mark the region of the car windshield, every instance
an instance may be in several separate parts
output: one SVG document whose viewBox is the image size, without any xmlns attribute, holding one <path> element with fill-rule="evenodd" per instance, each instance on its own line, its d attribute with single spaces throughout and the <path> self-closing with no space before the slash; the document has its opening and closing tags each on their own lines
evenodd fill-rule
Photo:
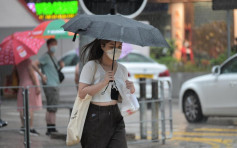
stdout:
<svg viewBox="0 0 237 148">
<path fill-rule="evenodd" d="M 131 53 L 129 54 L 123 58 L 118 60 L 120 62 L 128 62 L 143 63 L 153 63 L 155 62 L 151 59 L 142 55 L 135 53 Z"/>
</svg>

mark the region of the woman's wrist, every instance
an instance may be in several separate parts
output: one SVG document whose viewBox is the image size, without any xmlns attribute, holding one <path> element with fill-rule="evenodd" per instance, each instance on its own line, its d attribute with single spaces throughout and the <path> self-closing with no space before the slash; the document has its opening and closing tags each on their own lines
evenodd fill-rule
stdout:
<svg viewBox="0 0 237 148">
<path fill-rule="evenodd" d="M 105 86 L 109 83 L 108 82 L 104 80 L 105 81 L 101 81 L 101 83 L 104 87 Z"/>
</svg>

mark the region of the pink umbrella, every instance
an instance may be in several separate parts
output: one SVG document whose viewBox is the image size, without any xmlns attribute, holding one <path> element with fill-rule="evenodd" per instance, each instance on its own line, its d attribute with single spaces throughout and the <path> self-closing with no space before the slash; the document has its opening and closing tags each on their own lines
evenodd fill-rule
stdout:
<svg viewBox="0 0 237 148">
<path fill-rule="evenodd" d="M 5 65 L 14 64 L 16 65 L 33 55 L 37 54 L 41 46 L 45 43 L 44 39 L 35 38 L 31 36 L 32 32 L 33 31 L 26 31 L 24 32 L 17 32 L 5 38 L 0 45 L 0 65 Z"/>
<path fill-rule="evenodd" d="M 132 45 L 127 43 L 123 43 L 122 46 L 122 52 L 119 59 L 123 58 L 124 57 L 131 52 L 133 48 L 132 49 Z"/>
</svg>

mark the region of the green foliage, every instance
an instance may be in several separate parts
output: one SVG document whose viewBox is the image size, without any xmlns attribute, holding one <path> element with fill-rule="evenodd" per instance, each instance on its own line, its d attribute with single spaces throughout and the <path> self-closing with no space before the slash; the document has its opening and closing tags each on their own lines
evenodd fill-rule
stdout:
<svg viewBox="0 0 237 148">
<path fill-rule="evenodd" d="M 227 26 L 225 21 L 214 21 L 210 22 L 194 28 L 193 31 L 193 35 L 192 40 L 193 38 L 192 44 L 192 48 L 194 53 L 204 54 L 208 54 L 209 57 L 214 58 L 218 57 L 218 56 L 226 51 L 227 45 Z M 231 31 L 231 37 L 233 38 L 233 31 Z M 232 39 L 231 39 L 232 42 L 234 40 Z"/>
<path fill-rule="evenodd" d="M 193 64 L 192 62 L 188 62 L 185 64 L 177 60 L 173 57 L 171 56 L 167 56 L 159 57 L 158 59 L 153 56 L 155 55 L 150 56 L 156 61 L 161 64 L 163 64 L 167 66 L 170 72 L 197 72 L 210 71 L 210 67 L 203 64 L 200 66 L 196 65 L 198 64 Z"/>
<path fill-rule="evenodd" d="M 151 56 L 152 56 L 157 59 L 164 56 L 172 56 L 176 47 L 175 44 L 175 40 L 173 39 L 169 40 L 168 38 L 167 41 L 168 45 L 169 43 L 170 48 L 156 47 L 151 47 Z"/>
<path fill-rule="evenodd" d="M 219 65 L 224 62 L 227 58 L 227 54 L 226 53 L 222 53 L 224 54 L 220 54 L 217 58 L 214 58 L 210 60 L 210 64 L 213 66 L 215 65 Z"/>
<path fill-rule="evenodd" d="M 222 53 L 224 54 L 221 54 L 216 58 L 210 60 L 210 64 L 211 66 L 223 64 L 222 63 L 228 58 L 226 53 Z M 231 52 L 231 55 L 229 56 L 231 56 L 237 53 L 233 52 Z"/>
<path fill-rule="evenodd" d="M 175 40 L 171 39 L 172 40 L 167 40 L 168 43 L 170 47 L 169 49 L 162 48 L 156 47 L 151 47 L 151 53 L 150 51 L 151 58 L 152 58 L 159 63 L 162 64 L 166 65 L 168 67 L 169 71 L 174 72 L 189 72 L 206 71 L 207 69 L 207 67 L 201 67 L 190 62 L 189 62 L 185 64 L 179 61 L 173 57 L 173 54 L 176 47 L 175 44 Z"/>
</svg>

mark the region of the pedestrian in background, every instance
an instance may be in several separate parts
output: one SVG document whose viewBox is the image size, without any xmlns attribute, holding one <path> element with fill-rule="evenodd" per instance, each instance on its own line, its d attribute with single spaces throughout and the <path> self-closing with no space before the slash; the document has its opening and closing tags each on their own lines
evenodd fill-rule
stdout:
<svg viewBox="0 0 237 148">
<path fill-rule="evenodd" d="M 194 58 L 193 60 L 193 54 L 189 41 L 185 40 L 183 44 L 183 46 L 181 50 L 181 56 L 182 62 L 186 63 L 189 62 L 193 62 Z"/>
<path fill-rule="evenodd" d="M 126 148 L 127 146 L 126 138 L 125 133 L 125 126 L 124 121 L 117 104 L 119 97 L 123 99 L 126 95 L 124 90 L 129 89 L 130 93 L 134 93 L 135 89 L 133 83 L 127 80 L 128 78 L 128 73 L 126 68 L 122 65 L 115 61 L 113 71 L 111 69 L 113 61 L 113 54 L 116 61 L 121 55 L 122 43 L 113 41 L 97 39 L 85 46 L 83 50 L 81 55 L 82 61 L 87 61 L 84 57 L 88 57 L 88 61 L 84 66 L 81 73 L 80 77 L 79 86 L 79 94 L 80 98 L 84 98 L 88 94 L 92 96 L 92 100 L 88 110 L 87 115 L 85 122 L 81 140 L 82 148 L 103 148 L 107 147 L 116 148 Z M 115 56 L 113 53 L 115 47 Z"/>
<path fill-rule="evenodd" d="M 59 90 L 58 86 L 60 82 L 58 75 L 58 71 L 59 67 L 60 69 L 64 67 L 64 65 L 63 61 L 60 61 L 59 66 L 55 56 L 55 54 L 57 50 L 57 40 L 53 38 L 51 38 L 47 40 L 47 44 L 48 52 L 47 52 L 39 58 L 41 59 L 35 61 L 34 66 L 34 67 L 41 76 L 42 80 L 42 83 L 48 87 L 44 87 L 44 91 L 46 98 L 47 106 L 58 105 L 59 97 Z M 47 130 L 46 135 L 50 135 L 53 132 L 58 132 L 56 129 L 56 116 L 57 108 L 55 107 L 49 107 L 48 109 L 47 107 L 46 118 Z M 57 66 L 57 70 L 55 66 L 55 64 Z M 41 71 L 38 69 L 41 68 Z"/>
<path fill-rule="evenodd" d="M 32 62 L 30 59 L 26 59 L 28 60 L 25 60 L 16 66 L 17 71 L 19 79 L 19 86 L 23 86 L 23 87 L 35 85 L 40 85 L 40 84 L 35 71 L 34 70 L 32 66 Z M 31 87 L 29 90 L 29 106 L 30 124 L 30 134 L 37 136 L 40 134 L 33 128 L 34 112 L 35 111 L 41 108 L 42 104 L 42 100 L 41 96 L 40 87 Z M 24 122 L 23 103 L 23 93 L 21 87 L 19 90 L 18 88 L 17 100 L 17 104 L 18 110 L 20 114 L 21 124 L 20 134 L 24 134 Z"/>
</svg>

